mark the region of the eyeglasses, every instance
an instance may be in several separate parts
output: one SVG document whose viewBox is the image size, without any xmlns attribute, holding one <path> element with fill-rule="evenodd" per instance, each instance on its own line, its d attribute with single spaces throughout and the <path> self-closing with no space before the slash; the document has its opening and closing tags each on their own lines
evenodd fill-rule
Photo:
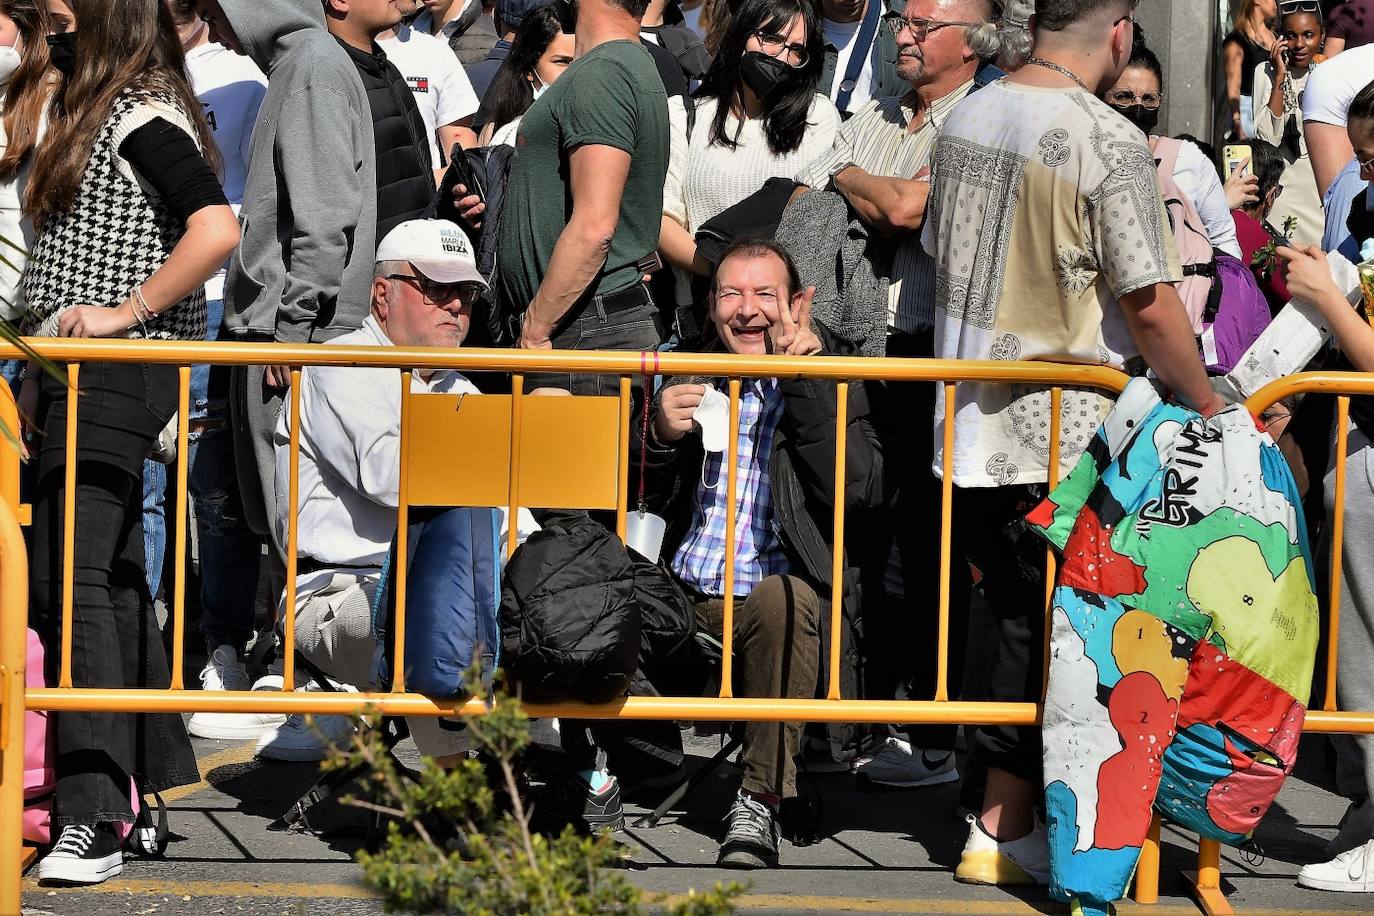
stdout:
<svg viewBox="0 0 1374 916">
<path fill-rule="evenodd" d="M 1139 104 L 1148 110 L 1155 110 L 1161 106 L 1163 97 L 1162 93 L 1148 92 L 1139 96 L 1128 90 L 1118 90 L 1107 94 L 1107 101 L 1115 106 L 1124 107 Z"/>
<path fill-rule="evenodd" d="M 481 293 L 481 287 L 477 284 L 469 282 L 439 283 L 419 275 L 390 274 L 385 278 L 389 280 L 400 280 L 418 291 L 426 301 L 438 305 L 458 300 L 465 305 L 475 304 Z"/>
<path fill-rule="evenodd" d="M 961 26 L 969 28 L 985 24 L 980 22 L 960 21 L 946 21 L 917 17 L 908 18 L 893 14 L 885 17 L 884 21 L 894 37 L 900 37 L 903 31 L 910 30 L 913 38 L 916 42 L 924 42 L 931 33 L 947 27 Z"/>
<path fill-rule="evenodd" d="M 1280 0 L 1279 7 L 1280 13 L 1284 15 L 1300 12 L 1315 13 L 1320 13 L 1321 6 L 1319 0 Z"/>
<path fill-rule="evenodd" d="M 809 55 L 805 47 L 801 45 L 788 43 L 786 37 L 774 32 L 761 30 L 753 32 L 753 37 L 758 41 L 761 52 L 770 57 L 776 58 L 794 69 L 803 69 L 809 61 Z"/>
</svg>

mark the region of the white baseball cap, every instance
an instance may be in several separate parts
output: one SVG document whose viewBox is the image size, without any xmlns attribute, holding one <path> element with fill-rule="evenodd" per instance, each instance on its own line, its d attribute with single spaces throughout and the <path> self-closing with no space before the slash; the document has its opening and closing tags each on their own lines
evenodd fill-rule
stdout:
<svg viewBox="0 0 1374 916">
<path fill-rule="evenodd" d="M 452 221 L 417 219 L 401 223 L 388 233 L 377 248 L 376 261 L 407 261 L 428 280 L 440 283 L 454 283 L 471 282 L 486 288 L 487 284 L 477 266 L 471 242 L 464 231 Z"/>
</svg>

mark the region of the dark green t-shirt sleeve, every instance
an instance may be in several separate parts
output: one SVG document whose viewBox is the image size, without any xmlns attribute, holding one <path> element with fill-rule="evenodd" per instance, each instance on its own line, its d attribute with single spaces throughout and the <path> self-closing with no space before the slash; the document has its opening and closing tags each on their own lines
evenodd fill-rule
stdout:
<svg viewBox="0 0 1374 916">
<path fill-rule="evenodd" d="M 577 74 L 576 91 L 564 95 L 561 116 L 563 149 L 569 151 L 582 145 L 605 145 L 633 154 L 636 147 L 639 91 L 627 71 L 617 63 L 609 60 L 591 60 L 586 62 Z"/>
</svg>

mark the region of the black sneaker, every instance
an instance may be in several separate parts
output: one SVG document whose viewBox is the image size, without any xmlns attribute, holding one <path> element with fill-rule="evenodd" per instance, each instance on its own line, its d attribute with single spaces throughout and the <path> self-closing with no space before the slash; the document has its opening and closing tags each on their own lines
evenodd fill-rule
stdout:
<svg viewBox="0 0 1374 916">
<path fill-rule="evenodd" d="M 96 885 L 121 873 L 123 865 L 122 847 L 111 824 L 103 823 L 94 826 L 82 825 L 68 825 L 64 827 L 52 850 L 39 862 L 37 875 L 40 885 Z"/>
<path fill-rule="evenodd" d="M 776 814 L 771 807 L 740 790 L 726 817 L 726 834 L 721 846 L 718 864 L 725 867 L 748 869 L 773 867 L 777 865 L 780 831 Z"/>
<path fill-rule="evenodd" d="M 608 830 L 617 831 L 623 829 L 625 823 L 619 784 L 614 776 L 603 774 L 605 780 L 598 790 L 594 790 L 585 778 L 578 772 L 564 772 L 551 779 L 538 793 L 535 804 L 536 814 L 541 822 L 561 823 L 596 832 Z"/>
</svg>

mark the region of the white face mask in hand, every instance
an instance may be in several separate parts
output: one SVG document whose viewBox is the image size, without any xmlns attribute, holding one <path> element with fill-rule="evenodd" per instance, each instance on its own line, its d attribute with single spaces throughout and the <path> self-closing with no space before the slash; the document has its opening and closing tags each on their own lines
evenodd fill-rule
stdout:
<svg viewBox="0 0 1374 916">
<path fill-rule="evenodd" d="M 701 429 L 702 442 L 704 450 L 709 453 L 724 453 L 728 447 L 729 424 L 729 400 L 727 396 L 714 387 L 707 386 L 704 392 L 702 400 L 694 412 L 693 420 Z"/>
<path fill-rule="evenodd" d="M 0 84 L 7 83 L 20 66 L 22 60 L 20 52 L 16 47 L 8 46 L 0 46 Z"/>
</svg>

